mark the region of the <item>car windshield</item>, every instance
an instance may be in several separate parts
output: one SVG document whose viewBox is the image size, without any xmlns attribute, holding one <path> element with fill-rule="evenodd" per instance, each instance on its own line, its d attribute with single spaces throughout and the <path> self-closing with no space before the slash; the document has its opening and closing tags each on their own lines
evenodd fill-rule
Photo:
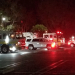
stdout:
<svg viewBox="0 0 75 75">
<path fill-rule="evenodd" d="M 40 39 L 33 39 L 33 42 L 39 42 Z"/>
<path fill-rule="evenodd" d="M 32 40 L 30 39 L 25 40 L 28 42 L 29 42 Z"/>
</svg>

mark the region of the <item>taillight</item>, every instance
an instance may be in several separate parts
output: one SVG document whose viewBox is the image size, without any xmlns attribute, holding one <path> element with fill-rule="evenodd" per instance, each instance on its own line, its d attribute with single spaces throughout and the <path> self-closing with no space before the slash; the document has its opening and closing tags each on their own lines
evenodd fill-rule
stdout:
<svg viewBox="0 0 75 75">
<path fill-rule="evenodd" d="M 56 45 L 54 41 L 51 45 L 52 48 L 55 48 Z"/>
</svg>

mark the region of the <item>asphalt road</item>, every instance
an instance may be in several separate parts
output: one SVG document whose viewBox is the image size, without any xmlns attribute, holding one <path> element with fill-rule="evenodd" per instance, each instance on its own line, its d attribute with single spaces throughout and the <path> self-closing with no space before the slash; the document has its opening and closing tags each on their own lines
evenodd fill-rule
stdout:
<svg viewBox="0 0 75 75">
<path fill-rule="evenodd" d="M 50 50 L 49 51 L 44 49 L 33 50 L 29 51 L 31 50 L 22 50 L 15 53 L 1 54 L 0 55 L 0 73 L 2 74 L 11 75 L 15 74 L 13 75 L 72 75 L 70 74 L 75 75 L 75 48 L 60 48 L 62 49 Z"/>
</svg>

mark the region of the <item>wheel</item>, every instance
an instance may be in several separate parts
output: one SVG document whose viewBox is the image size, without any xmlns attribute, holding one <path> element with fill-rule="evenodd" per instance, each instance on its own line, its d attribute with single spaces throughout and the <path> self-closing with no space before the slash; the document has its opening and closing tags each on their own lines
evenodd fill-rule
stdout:
<svg viewBox="0 0 75 75">
<path fill-rule="evenodd" d="M 74 47 L 74 45 L 75 44 L 71 43 L 71 47 Z"/>
<path fill-rule="evenodd" d="M 4 53 L 8 53 L 9 51 L 9 47 L 5 45 L 1 47 L 1 52 Z"/>
<path fill-rule="evenodd" d="M 33 45 L 29 45 L 28 48 L 29 50 L 33 50 L 34 48 L 34 46 Z"/>
</svg>

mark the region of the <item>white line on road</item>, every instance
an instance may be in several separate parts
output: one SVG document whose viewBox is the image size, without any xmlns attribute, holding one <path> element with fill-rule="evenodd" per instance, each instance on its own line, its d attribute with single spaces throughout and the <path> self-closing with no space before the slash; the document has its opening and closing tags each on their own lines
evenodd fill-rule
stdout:
<svg viewBox="0 0 75 75">
<path fill-rule="evenodd" d="M 11 67 L 16 66 L 22 63 L 20 62 L 16 63 L 14 63 L 3 67 L 1 68 Z"/>
<path fill-rule="evenodd" d="M 16 63 L 12 64 L 11 64 L 1 68 L 2 69 L 4 69 L 0 71 L 0 73 L 4 74 L 9 72 L 13 71 L 15 66 L 17 66 L 21 64 L 21 62 Z"/>
<path fill-rule="evenodd" d="M 29 75 L 33 75 L 39 73 L 37 74 L 41 75 L 47 72 L 48 71 L 52 70 L 53 69 L 54 69 L 62 64 L 65 64 L 63 63 L 67 62 L 67 60 L 65 61 L 61 60 L 59 61 L 54 63 L 40 70 L 38 70 L 38 71 L 31 74 Z M 49 68 L 51 69 L 48 69 Z M 42 71 L 42 72 L 41 73 L 41 71 Z"/>
<path fill-rule="evenodd" d="M 39 75 L 41 75 L 48 72 L 49 71 L 56 68 L 62 64 L 63 64 L 68 61 L 64 61 L 62 62 L 58 63 L 60 64 L 55 65 L 49 69 L 48 69 L 45 71 L 40 73 Z"/>
</svg>

